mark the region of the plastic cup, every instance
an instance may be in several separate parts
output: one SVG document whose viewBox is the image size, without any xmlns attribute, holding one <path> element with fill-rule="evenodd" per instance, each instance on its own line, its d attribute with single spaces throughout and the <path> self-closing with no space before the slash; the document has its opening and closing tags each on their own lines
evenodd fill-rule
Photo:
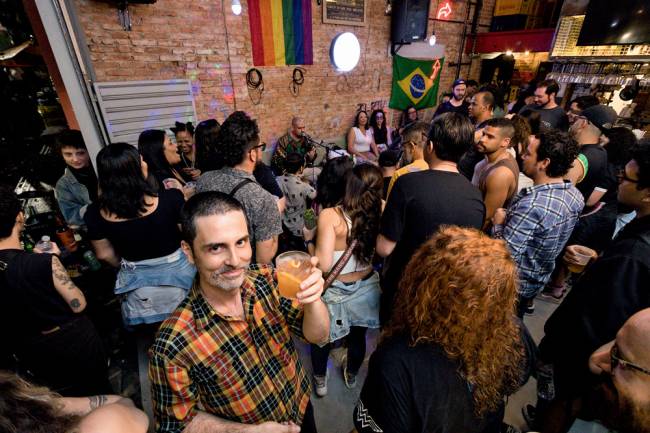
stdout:
<svg viewBox="0 0 650 433">
<path fill-rule="evenodd" d="M 581 273 L 592 258 L 590 250 L 585 248 L 578 245 L 572 247 L 577 263 L 566 263 L 568 268 L 570 272 L 575 273 Z"/>
<path fill-rule="evenodd" d="M 281 296 L 290 299 L 296 299 L 296 295 L 300 290 L 300 284 L 310 275 L 312 266 L 311 263 L 311 255 L 300 251 L 288 251 L 278 256 L 275 261 L 276 265 L 278 285 L 279 292 Z"/>
</svg>

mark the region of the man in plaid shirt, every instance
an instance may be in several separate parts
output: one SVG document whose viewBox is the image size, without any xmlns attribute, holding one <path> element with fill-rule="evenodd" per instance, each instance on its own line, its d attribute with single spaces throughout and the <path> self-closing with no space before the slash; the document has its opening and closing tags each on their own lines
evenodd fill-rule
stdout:
<svg viewBox="0 0 650 433">
<path fill-rule="evenodd" d="M 523 172 L 534 180 L 534 185 L 523 190 L 516 196 L 508 209 L 498 209 L 493 218 L 493 237 L 505 239 L 518 268 L 520 280 L 518 315 L 523 318 L 524 313 L 531 314 L 534 310 L 533 299 L 545 285 L 553 271 L 555 260 L 563 249 L 573 229 L 584 206 L 584 201 L 581 194 L 570 182 L 563 179 L 579 152 L 578 144 L 565 133 L 557 131 L 550 131 L 531 137 L 523 158 Z"/>
<path fill-rule="evenodd" d="M 323 290 L 323 280 L 314 257 L 311 275 L 303 282 L 295 302 L 279 297 L 272 267 L 268 265 L 249 265 L 252 254 L 245 216 L 239 202 L 224 193 L 206 192 L 195 195 L 186 203 L 181 216 L 183 235 L 182 248 L 197 269 L 197 279 L 188 296 L 161 326 L 150 352 L 149 374 L 151 379 L 157 433 L 237 432 L 280 433 L 316 432 L 310 401 L 310 381 L 301 364 L 289 332 L 316 344 L 328 341 L 329 319 L 327 308 L 320 298 Z"/>
</svg>

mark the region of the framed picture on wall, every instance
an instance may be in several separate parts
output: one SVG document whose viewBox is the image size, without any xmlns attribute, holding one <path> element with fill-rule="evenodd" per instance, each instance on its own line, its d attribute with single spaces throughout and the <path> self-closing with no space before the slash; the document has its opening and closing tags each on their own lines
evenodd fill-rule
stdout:
<svg viewBox="0 0 650 433">
<path fill-rule="evenodd" d="M 352 25 L 357 26 L 366 26 L 367 18 L 366 0 L 324 0 L 322 4 L 323 8 L 323 23 L 332 24 Z"/>
</svg>

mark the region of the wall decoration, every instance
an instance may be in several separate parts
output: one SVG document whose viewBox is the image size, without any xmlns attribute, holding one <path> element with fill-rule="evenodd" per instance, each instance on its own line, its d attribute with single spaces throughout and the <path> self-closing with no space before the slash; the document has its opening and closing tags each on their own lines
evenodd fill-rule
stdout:
<svg viewBox="0 0 650 433">
<path fill-rule="evenodd" d="M 367 21 L 367 15 L 366 0 L 325 0 L 323 3 L 323 23 L 332 24 L 338 24 L 360 26 L 365 26 Z"/>
<path fill-rule="evenodd" d="M 389 107 L 395 109 L 404 110 L 409 106 L 413 106 L 417 109 L 433 107 L 437 105 L 437 95 L 440 78 L 440 72 L 444 62 L 444 58 L 429 60 L 419 60 L 411 59 L 395 55 L 393 58 L 393 80 L 392 89 Z"/>
<path fill-rule="evenodd" d="M 311 0 L 248 0 L 249 18 L 253 56 L 253 65 L 258 66 L 313 65 L 312 22 Z"/>
</svg>

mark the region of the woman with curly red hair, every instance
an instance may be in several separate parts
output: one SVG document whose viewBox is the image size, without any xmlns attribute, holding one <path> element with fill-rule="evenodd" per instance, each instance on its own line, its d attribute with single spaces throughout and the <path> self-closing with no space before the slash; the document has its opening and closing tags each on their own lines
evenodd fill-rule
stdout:
<svg viewBox="0 0 650 433">
<path fill-rule="evenodd" d="M 519 328 L 514 314 L 517 294 L 517 278 L 516 267 L 504 242 L 492 239 L 477 230 L 450 226 L 444 227 L 419 249 L 409 262 L 396 295 L 396 308 L 377 349 L 370 359 L 368 375 L 354 413 L 355 428 L 360 432 L 499 432 L 503 414 L 503 398 L 516 390 L 521 382 L 525 356 Z"/>
</svg>

